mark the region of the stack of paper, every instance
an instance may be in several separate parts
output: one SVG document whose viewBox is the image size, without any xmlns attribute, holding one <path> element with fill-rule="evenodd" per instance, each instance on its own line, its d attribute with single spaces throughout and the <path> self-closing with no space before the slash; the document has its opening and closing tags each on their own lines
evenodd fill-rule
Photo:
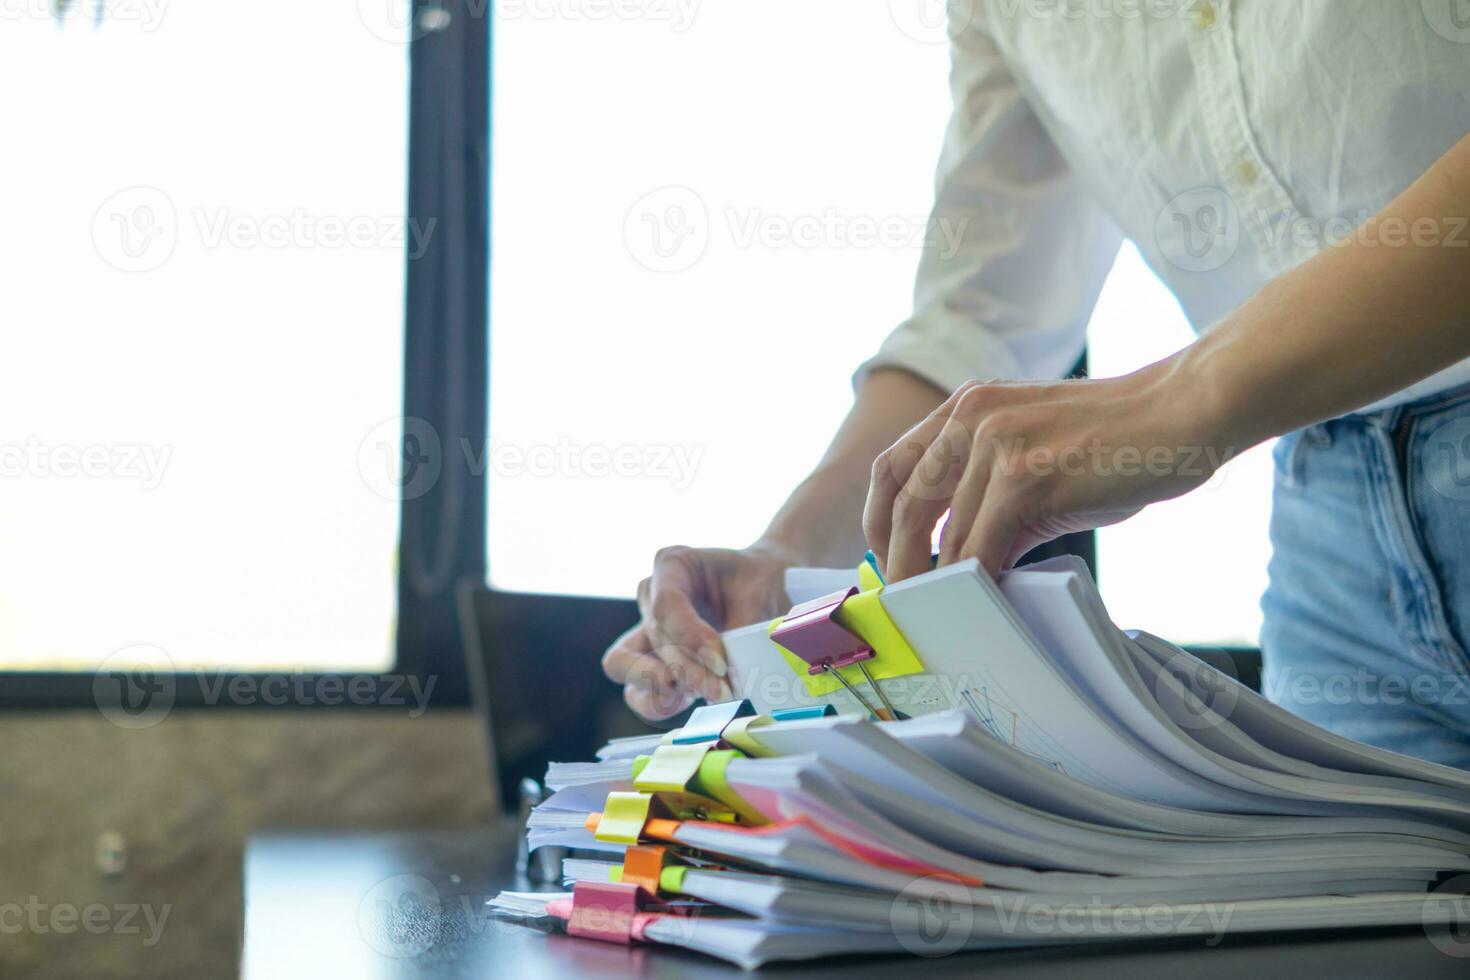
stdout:
<svg viewBox="0 0 1470 980">
<path fill-rule="evenodd" d="M 726 634 L 732 681 L 745 703 L 702 707 L 680 731 L 614 741 L 593 762 L 552 765 L 546 779 L 554 794 L 530 815 L 530 846 L 562 845 L 593 853 L 564 866 L 572 893 L 504 893 L 490 904 L 502 916 L 562 920 L 576 936 L 679 945 L 745 965 L 842 953 L 906 951 L 928 955 L 964 949 L 1327 927 L 1470 923 L 1470 906 L 1453 879 L 1470 873 L 1470 774 L 1347 741 L 1301 721 L 1163 640 L 1114 627 L 1084 566 L 1063 559 L 989 579 L 971 561 L 886 587 L 844 572 L 805 572 L 788 579 L 797 623 L 817 609 L 821 644 L 760 624 Z"/>
</svg>

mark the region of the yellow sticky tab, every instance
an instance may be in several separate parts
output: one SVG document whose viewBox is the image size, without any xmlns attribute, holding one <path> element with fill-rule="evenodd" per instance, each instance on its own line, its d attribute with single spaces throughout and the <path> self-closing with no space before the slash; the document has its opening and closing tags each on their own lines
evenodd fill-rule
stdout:
<svg viewBox="0 0 1470 980">
<path fill-rule="evenodd" d="M 845 601 L 834 617 L 836 623 L 860 637 L 874 650 L 875 656 L 863 664 L 876 680 L 923 673 L 923 664 L 881 605 L 882 585 L 874 589 L 856 594 Z M 809 674 L 807 662 L 777 644 L 780 654 L 801 678 L 807 694 L 813 697 L 821 697 L 842 689 L 843 685 L 828 673 Z M 855 686 L 865 686 L 866 680 L 857 665 L 840 668 L 841 675 Z M 774 631 L 782 622 L 778 619 L 770 624 L 768 632 Z"/>
<path fill-rule="evenodd" d="M 769 716 L 746 716 L 734 720 L 727 726 L 722 734 L 722 740 L 752 758 L 768 757 L 776 754 L 759 742 L 749 730 L 773 723 Z"/>
<path fill-rule="evenodd" d="M 884 583 L 873 566 L 869 562 L 865 561 L 858 565 L 859 587 L 862 592 L 866 592 L 882 588 Z"/>
<path fill-rule="evenodd" d="M 602 816 L 594 835 L 597 840 L 628 845 L 636 845 L 649 815 L 652 798 L 650 794 L 635 792 L 610 792 L 606 800 Z"/>
<path fill-rule="evenodd" d="M 705 756 L 716 743 L 708 742 L 682 745 L 671 744 L 662 745 L 655 751 L 634 779 L 634 787 L 641 792 L 684 792 L 690 781 L 696 775 Z"/>
</svg>

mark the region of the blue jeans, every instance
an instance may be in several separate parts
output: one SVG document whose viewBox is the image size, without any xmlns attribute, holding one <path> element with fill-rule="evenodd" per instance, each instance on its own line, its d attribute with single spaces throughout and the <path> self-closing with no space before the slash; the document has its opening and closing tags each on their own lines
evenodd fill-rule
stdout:
<svg viewBox="0 0 1470 980">
<path fill-rule="evenodd" d="M 1268 698 L 1304 718 L 1347 737 L 1451 766 L 1470 769 L 1470 445 L 1470 388 L 1464 386 L 1406 406 L 1333 420 L 1286 436 L 1277 446 L 1268 589 L 1263 599 L 1263 689 Z"/>
</svg>

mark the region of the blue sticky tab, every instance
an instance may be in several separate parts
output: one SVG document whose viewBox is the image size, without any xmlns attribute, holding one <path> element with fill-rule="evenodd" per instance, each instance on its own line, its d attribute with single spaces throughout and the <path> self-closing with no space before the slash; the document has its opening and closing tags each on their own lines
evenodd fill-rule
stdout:
<svg viewBox="0 0 1470 980">
<path fill-rule="evenodd" d="M 771 716 L 774 721 L 782 721 L 801 720 L 831 716 L 835 716 L 837 712 L 833 705 L 829 704 L 814 705 L 779 709 L 772 710 Z"/>
<path fill-rule="evenodd" d="M 725 728 L 736 718 L 755 715 L 756 711 L 748 698 L 739 700 L 705 705 L 694 710 L 685 725 L 674 734 L 673 744 L 689 744 L 720 739 Z"/>
</svg>

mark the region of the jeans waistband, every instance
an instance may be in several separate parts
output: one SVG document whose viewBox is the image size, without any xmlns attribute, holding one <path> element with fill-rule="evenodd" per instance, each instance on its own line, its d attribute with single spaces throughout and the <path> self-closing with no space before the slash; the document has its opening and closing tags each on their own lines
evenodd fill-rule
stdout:
<svg viewBox="0 0 1470 980">
<path fill-rule="evenodd" d="M 1349 415 L 1343 419 L 1354 419 L 1392 431 L 1407 418 L 1411 418 L 1437 411 L 1470 400 L 1470 383 L 1434 393 L 1416 401 L 1394 406 L 1374 412 Z"/>
</svg>

